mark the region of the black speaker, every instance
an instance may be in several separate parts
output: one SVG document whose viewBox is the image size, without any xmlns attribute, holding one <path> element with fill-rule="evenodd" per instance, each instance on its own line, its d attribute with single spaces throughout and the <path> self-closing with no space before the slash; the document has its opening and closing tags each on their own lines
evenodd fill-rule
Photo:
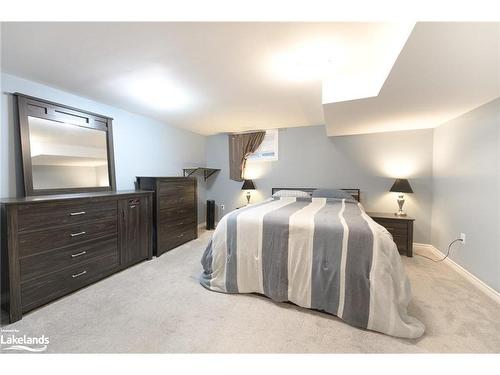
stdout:
<svg viewBox="0 0 500 375">
<path fill-rule="evenodd" d="M 207 230 L 211 230 L 215 229 L 215 201 L 213 200 L 207 200 L 207 204 L 206 205 L 207 209 L 206 216 L 206 228 Z"/>
</svg>

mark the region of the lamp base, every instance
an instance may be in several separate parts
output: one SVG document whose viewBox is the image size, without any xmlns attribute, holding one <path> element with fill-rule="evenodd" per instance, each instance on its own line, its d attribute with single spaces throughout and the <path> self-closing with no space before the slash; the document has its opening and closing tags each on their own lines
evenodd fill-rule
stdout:
<svg viewBox="0 0 500 375">
<path fill-rule="evenodd" d="M 247 204 L 250 204 L 251 193 L 248 191 L 247 190 L 246 196 L 247 200 Z"/>
<path fill-rule="evenodd" d="M 395 213 L 395 216 L 404 216 L 408 215 L 403 211 L 403 206 L 405 202 L 403 194 L 399 194 L 397 201 L 399 208 L 398 212 Z"/>
</svg>

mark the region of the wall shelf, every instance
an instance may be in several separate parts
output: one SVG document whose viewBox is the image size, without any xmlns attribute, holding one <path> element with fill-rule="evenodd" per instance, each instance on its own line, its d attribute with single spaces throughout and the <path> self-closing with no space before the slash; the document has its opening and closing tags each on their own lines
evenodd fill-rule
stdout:
<svg viewBox="0 0 500 375">
<path fill-rule="evenodd" d="M 184 177 L 188 177 L 194 174 L 199 171 L 203 171 L 204 180 L 206 181 L 210 176 L 219 171 L 221 170 L 219 169 L 200 167 L 195 167 L 193 168 L 185 168 L 183 169 L 183 173 Z"/>
</svg>

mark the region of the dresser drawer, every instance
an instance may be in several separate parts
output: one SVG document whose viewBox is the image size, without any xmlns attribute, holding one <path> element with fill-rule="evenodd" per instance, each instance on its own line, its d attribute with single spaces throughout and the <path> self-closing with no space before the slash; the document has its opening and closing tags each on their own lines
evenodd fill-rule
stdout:
<svg viewBox="0 0 500 375">
<path fill-rule="evenodd" d="M 196 221 L 197 213 L 194 209 L 194 206 L 183 206 L 179 207 L 168 208 L 160 210 L 160 214 L 158 220 L 158 224 L 161 225 L 165 223 L 186 222 L 192 222 Z"/>
<path fill-rule="evenodd" d="M 185 232 L 189 232 L 194 233 L 196 229 L 196 225 L 194 221 L 195 220 L 183 221 L 182 220 L 177 222 L 169 222 L 163 223 L 158 225 L 159 234 L 162 238 L 166 238 L 175 237 Z"/>
<path fill-rule="evenodd" d="M 82 244 L 54 250 L 31 256 L 22 258 L 20 262 L 21 282 L 46 275 L 50 273 L 55 272 L 68 267 L 79 265 L 95 258 L 116 254 L 118 253 L 117 238 L 115 234 L 110 237 L 100 239 Z"/>
<path fill-rule="evenodd" d="M 196 223 L 196 219 L 195 217 L 191 215 L 191 216 L 182 217 L 167 219 L 169 218 L 162 218 L 162 220 L 159 224 L 160 231 L 164 231 L 163 227 L 167 230 L 174 230 L 177 228 L 189 228 L 191 229 L 197 226 Z"/>
<path fill-rule="evenodd" d="M 20 206 L 18 212 L 18 227 L 20 232 L 73 224 L 88 222 L 99 219 L 111 218 L 117 216 L 117 204 L 116 200 L 110 200 L 86 202 L 77 200 L 77 201 L 31 204 L 33 205 Z"/>
<path fill-rule="evenodd" d="M 21 284 L 21 295 L 22 311 L 25 312 L 37 307 L 54 299 L 76 290 L 112 273 L 118 268 L 118 253 L 104 257 L 95 259 L 88 262 L 71 267 Z"/>
<path fill-rule="evenodd" d="M 182 179 L 178 180 L 166 182 L 159 182 L 159 186 L 158 193 L 160 196 L 167 195 L 171 196 L 176 195 L 180 193 L 184 193 L 194 195 L 196 188 L 195 184 L 192 179 Z"/>
<path fill-rule="evenodd" d="M 190 226 L 178 227 L 174 228 L 170 227 L 161 232 L 160 235 L 161 248 L 164 250 L 169 250 L 174 248 L 197 237 L 196 228 L 195 230 L 192 225 Z"/>
<path fill-rule="evenodd" d="M 195 205 L 195 197 L 193 193 L 187 193 L 181 192 L 175 196 L 161 196 L 157 199 L 159 199 L 159 206 L 161 210 L 169 208 L 188 209 L 193 210 Z"/>
<path fill-rule="evenodd" d="M 85 223 L 47 230 L 31 232 L 19 234 L 19 254 L 21 258 L 54 249 L 66 246 L 77 245 L 90 240 L 106 236 L 112 235 L 117 233 L 117 220 L 116 216 L 111 219 L 104 221 L 89 223 Z"/>
</svg>

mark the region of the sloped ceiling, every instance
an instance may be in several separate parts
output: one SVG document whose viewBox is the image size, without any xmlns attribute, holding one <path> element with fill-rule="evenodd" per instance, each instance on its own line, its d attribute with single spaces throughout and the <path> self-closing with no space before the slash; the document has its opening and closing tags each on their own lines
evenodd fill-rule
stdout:
<svg viewBox="0 0 500 375">
<path fill-rule="evenodd" d="M 1 71 L 39 82 L 202 134 L 325 124 L 328 135 L 334 136 L 433 127 L 499 96 L 499 23 L 417 23 L 410 35 L 413 26 L 384 23 L 162 23 L 2 23 Z"/>
<path fill-rule="evenodd" d="M 379 94 L 374 97 L 324 105 L 324 112 L 327 134 L 331 136 L 337 136 L 435 127 L 500 96 L 500 23 L 418 23 L 415 27 L 382 88 Z"/>
<path fill-rule="evenodd" d="M 321 80 L 327 74 L 336 77 L 350 77 L 340 89 L 336 86 L 335 97 L 358 97 L 360 91 L 377 94 L 414 24 L 340 22 L 336 23 L 164 23 L 2 23 L 2 71 L 40 82 L 105 103 L 154 118 L 166 123 L 202 134 L 324 124 Z M 354 90 L 353 80 L 361 76 L 366 77 L 364 84 Z"/>
</svg>

